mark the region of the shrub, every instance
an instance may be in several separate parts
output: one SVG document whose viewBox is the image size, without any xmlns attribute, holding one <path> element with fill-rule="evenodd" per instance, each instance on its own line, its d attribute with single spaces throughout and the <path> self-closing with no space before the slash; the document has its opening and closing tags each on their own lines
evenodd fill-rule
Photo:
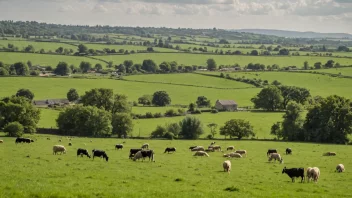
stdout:
<svg viewBox="0 0 352 198">
<path fill-rule="evenodd" d="M 174 134 L 170 132 L 166 132 L 164 135 L 164 138 L 172 140 L 174 139 Z"/>
<path fill-rule="evenodd" d="M 165 112 L 165 116 L 170 117 L 177 116 L 177 114 L 175 110 L 174 109 L 170 109 Z"/>
<path fill-rule="evenodd" d="M 8 133 L 9 136 L 14 137 L 18 137 L 22 136 L 22 135 L 24 131 L 24 129 L 23 125 L 18 122 L 12 122 L 10 123 L 9 123 L 5 126 L 3 131 L 7 133 Z"/>
<path fill-rule="evenodd" d="M 212 108 L 211 113 L 215 113 L 213 114 L 218 113 L 218 110 L 217 109 L 213 109 Z"/>
<path fill-rule="evenodd" d="M 158 112 L 154 114 L 154 118 L 158 118 L 163 117 L 162 113 Z"/>
<path fill-rule="evenodd" d="M 201 114 L 202 113 L 201 110 L 197 109 L 193 111 L 192 114 Z"/>
<path fill-rule="evenodd" d="M 153 118 L 154 117 L 152 113 L 151 112 L 147 112 L 145 116 L 147 118 Z"/>
<path fill-rule="evenodd" d="M 38 76 L 39 74 L 39 72 L 35 70 L 32 70 L 30 73 L 31 76 Z"/>
<path fill-rule="evenodd" d="M 133 101 L 133 106 L 138 106 L 138 103 L 135 101 Z"/>
<path fill-rule="evenodd" d="M 209 135 L 207 135 L 208 140 L 209 139 L 213 139 L 213 137 L 210 133 Z"/>
</svg>

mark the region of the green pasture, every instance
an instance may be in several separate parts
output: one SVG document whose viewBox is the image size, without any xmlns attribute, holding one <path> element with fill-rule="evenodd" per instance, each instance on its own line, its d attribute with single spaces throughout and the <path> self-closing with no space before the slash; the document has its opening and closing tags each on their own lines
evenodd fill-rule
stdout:
<svg viewBox="0 0 352 198">
<path fill-rule="evenodd" d="M 7 48 L 8 46 L 8 44 L 12 44 L 20 50 L 24 50 L 28 45 L 32 45 L 34 47 L 35 51 L 39 51 L 42 49 L 43 49 L 47 52 L 51 51 L 53 52 L 60 47 L 66 48 L 68 49 L 72 49 L 75 51 L 77 51 L 77 47 L 75 47 L 75 46 L 63 43 L 49 42 L 43 42 L 25 41 L 26 40 L 20 41 L 0 40 L 0 48 L 4 48 L 3 47 Z"/>
<path fill-rule="evenodd" d="M 321 72 L 335 74 L 340 74 L 346 76 L 352 76 L 352 67 L 344 67 L 342 68 L 338 68 L 324 69 L 314 70 L 312 71 Z"/>
<path fill-rule="evenodd" d="M 127 50 L 130 52 L 133 50 L 137 52 L 138 51 L 146 51 L 148 47 L 147 46 L 129 45 L 119 45 L 95 44 L 85 44 L 89 50 L 90 49 L 101 50 L 101 51 L 106 48 L 113 49 L 114 49 L 117 51 L 121 49 L 126 50 Z M 177 52 L 177 50 L 165 48 L 153 47 L 153 50 L 157 52 Z"/>
<path fill-rule="evenodd" d="M 288 66 L 292 66 L 303 67 L 304 62 L 308 61 L 310 65 L 314 65 L 315 62 L 321 62 L 324 64 L 329 60 L 333 60 L 343 65 L 352 65 L 352 59 L 346 58 L 321 57 L 305 56 L 250 56 L 228 55 L 216 55 L 202 54 L 180 53 L 146 53 L 144 54 L 118 55 L 104 56 L 98 56 L 102 59 L 108 61 L 112 61 L 115 63 L 121 63 L 126 60 L 132 60 L 136 63 L 142 63 L 143 60 L 150 59 L 154 60 L 155 62 L 159 64 L 164 61 L 175 61 L 179 64 L 190 65 L 197 65 L 206 66 L 207 59 L 212 58 L 216 61 L 217 65 L 233 65 L 237 63 L 241 66 L 244 66 L 250 63 L 258 63 L 266 65 L 278 64 L 281 67 Z"/>
<path fill-rule="evenodd" d="M 212 78 L 207 76 L 196 74 L 188 73 L 184 73 L 186 74 L 163 74 L 141 75 L 137 75 L 127 76 L 123 79 L 130 80 L 142 81 L 158 83 L 173 84 L 181 84 L 188 85 L 192 86 L 192 85 L 196 86 L 213 87 L 223 89 L 237 89 L 250 88 L 254 88 L 254 86 L 252 85 L 240 82 L 228 80 L 223 78 Z"/>
<path fill-rule="evenodd" d="M 208 88 L 187 86 L 164 84 L 145 83 L 107 79 L 85 79 L 63 78 L 27 77 L 5 77 L 0 79 L 1 88 L 0 91 L 0 97 L 7 96 L 15 94 L 18 89 L 25 88 L 30 89 L 35 95 L 35 99 L 42 99 L 65 98 L 67 93 L 70 88 L 76 88 L 79 94 L 83 94 L 87 91 L 94 88 L 110 88 L 114 90 L 114 93 L 118 93 L 127 95 L 129 101 L 138 101 L 139 97 L 145 94 L 150 94 L 151 96 L 154 92 L 164 90 L 171 96 L 171 104 L 174 105 L 178 104 L 187 105 L 192 102 L 195 102 L 198 96 L 206 96 L 214 104 L 217 99 L 224 99 L 235 100 L 239 106 L 252 106 L 250 99 L 257 94 L 260 90 L 259 88 L 241 89 L 232 89 L 223 90 L 225 89 Z M 213 77 L 209 77 L 209 81 L 213 80 Z"/>
<path fill-rule="evenodd" d="M 89 58 L 76 56 L 53 55 L 44 54 L 26 53 L 0 52 L 0 61 L 1 61 L 6 64 L 12 64 L 18 62 L 24 62 L 31 61 L 33 66 L 34 65 L 49 66 L 49 65 L 55 68 L 59 62 L 66 62 L 70 65 L 71 64 L 78 66 L 82 61 L 86 61 L 91 63 L 93 66 L 97 63 L 99 63 L 105 66 L 107 64 L 101 61 Z"/>
<path fill-rule="evenodd" d="M 194 157 L 192 152 L 187 149 L 191 146 L 200 145 L 206 147 L 210 144 L 210 140 L 147 140 L 83 138 L 75 137 L 71 139 L 72 146 L 67 146 L 70 140 L 65 137 L 44 135 L 29 136 L 36 141 L 30 144 L 15 144 L 15 138 L 1 137 L 4 143 L 0 144 L 0 165 L 2 169 L 0 185 L 0 197 L 39 197 L 86 197 L 178 197 L 182 198 L 203 197 L 341 197 L 352 197 L 352 192 L 350 190 L 352 175 L 349 168 L 352 164 L 351 151 L 350 146 L 338 145 L 255 141 L 216 141 L 223 149 L 232 144 L 237 149 L 246 149 L 249 156 L 239 159 L 229 159 L 222 157 L 225 152 L 209 152 L 210 157 Z M 282 170 L 285 166 L 289 168 L 300 167 L 319 167 L 321 174 L 317 183 L 300 182 L 299 177 L 294 184 L 286 174 L 282 174 Z M 145 142 L 149 143 L 155 154 L 155 162 L 143 161 L 133 161 L 128 159 L 130 148 L 139 148 Z M 86 157 L 76 157 L 77 148 L 84 148 L 88 150 L 97 149 L 105 150 L 109 158 L 108 163 L 101 158 L 90 159 Z M 277 148 L 284 158 L 284 165 L 277 162 L 268 162 L 266 151 L 270 148 Z M 67 154 L 53 155 L 52 147 L 59 144 L 64 145 L 67 150 Z M 222 166 L 223 160 L 231 160 L 232 168 L 230 174 L 224 172 Z M 335 168 L 338 163 L 344 163 L 347 172 L 335 173 Z M 172 154 L 163 154 L 165 147 L 176 147 L 176 152 Z M 336 152 L 337 156 L 323 158 L 322 153 L 328 151 Z M 124 142 L 124 150 L 115 150 L 113 145 Z M 288 147 L 292 148 L 293 154 L 286 157 L 284 150 Z M 57 141 L 62 138 L 62 142 Z"/>
<path fill-rule="evenodd" d="M 313 96 L 319 95 L 324 97 L 335 94 L 341 96 L 347 97 L 352 99 L 351 92 L 352 79 L 332 77 L 326 75 L 306 73 L 290 72 L 271 72 L 265 71 L 263 72 L 235 72 L 227 73 L 232 77 L 244 77 L 252 79 L 257 78 L 255 79 L 267 80 L 271 84 L 275 79 L 284 85 L 303 87 L 309 89 Z M 209 74 L 220 75 L 220 72 L 205 72 Z"/>
</svg>

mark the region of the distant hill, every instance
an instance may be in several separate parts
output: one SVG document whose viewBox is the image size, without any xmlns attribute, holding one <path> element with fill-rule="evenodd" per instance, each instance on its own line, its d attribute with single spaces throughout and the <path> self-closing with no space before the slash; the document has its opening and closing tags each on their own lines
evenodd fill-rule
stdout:
<svg viewBox="0 0 352 198">
<path fill-rule="evenodd" d="M 327 33 L 309 32 L 289 31 L 282 30 L 264 29 L 240 29 L 236 30 L 233 30 L 231 31 L 240 32 L 254 33 L 257 34 L 270 35 L 282 37 L 299 38 L 336 38 L 340 39 L 347 38 L 352 39 L 352 34 L 342 33 Z"/>
</svg>

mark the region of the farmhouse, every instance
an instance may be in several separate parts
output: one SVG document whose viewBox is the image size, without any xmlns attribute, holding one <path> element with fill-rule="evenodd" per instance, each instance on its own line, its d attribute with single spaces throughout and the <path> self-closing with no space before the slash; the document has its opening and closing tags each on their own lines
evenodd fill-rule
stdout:
<svg viewBox="0 0 352 198">
<path fill-rule="evenodd" d="M 35 105 L 37 107 L 48 107 L 50 105 L 59 105 L 61 106 L 70 104 L 69 100 L 67 99 L 48 99 L 46 100 L 35 100 L 33 101 L 33 105 Z"/>
<path fill-rule="evenodd" d="M 216 109 L 220 111 L 236 111 L 237 109 L 237 103 L 235 101 L 231 100 L 217 100 L 215 106 Z"/>
</svg>

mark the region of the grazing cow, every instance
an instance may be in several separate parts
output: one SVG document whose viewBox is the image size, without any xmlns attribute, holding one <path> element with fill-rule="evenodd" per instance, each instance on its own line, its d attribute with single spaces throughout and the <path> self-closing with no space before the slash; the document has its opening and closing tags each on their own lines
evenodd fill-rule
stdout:
<svg viewBox="0 0 352 198">
<path fill-rule="evenodd" d="M 338 164 L 336 168 L 335 172 L 338 171 L 336 172 L 341 172 L 345 171 L 344 165 L 342 164 Z"/>
<path fill-rule="evenodd" d="M 214 142 L 211 142 L 211 145 L 213 145 L 217 142 L 212 141 Z"/>
<path fill-rule="evenodd" d="M 70 141 L 68 145 L 71 146 L 72 146 L 72 143 Z"/>
<path fill-rule="evenodd" d="M 230 173 L 231 167 L 231 162 L 228 160 L 227 160 L 223 162 L 223 166 L 224 172 L 226 172 Z"/>
<path fill-rule="evenodd" d="M 209 155 L 204 151 L 198 151 L 193 155 L 196 156 L 205 156 L 209 157 Z"/>
<path fill-rule="evenodd" d="M 215 151 L 221 151 L 221 146 L 217 145 L 212 145 L 207 148 L 209 149 L 211 148 Z"/>
<path fill-rule="evenodd" d="M 271 153 L 278 153 L 277 149 L 268 149 L 267 154 L 268 157 Z"/>
<path fill-rule="evenodd" d="M 168 153 L 172 152 L 176 152 L 176 148 L 174 147 L 167 147 L 164 152 L 164 153 L 168 152 Z"/>
<path fill-rule="evenodd" d="M 247 156 L 247 151 L 245 150 L 238 150 L 234 152 L 237 153 L 238 153 L 242 155 L 243 157 L 244 155 Z"/>
<path fill-rule="evenodd" d="M 17 137 L 15 141 L 16 145 L 18 143 L 30 143 L 35 141 L 30 139 L 31 138 L 26 138 L 18 137 L 18 139 Z"/>
<path fill-rule="evenodd" d="M 290 148 L 286 148 L 286 155 L 291 154 L 292 154 L 292 149 Z"/>
<path fill-rule="evenodd" d="M 149 144 L 148 143 L 144 143 L 141 148 L 144 149 L 148 149 L 149 148 Z"/>
<path fill-rule="evenodd" d="M 137 152 L 143 150 L 141 149 L 130 149 L 129 159 L 133 159 L 132 158 Z"/>
<path fill-rule="evenodd" d="M 55 155 L 60 152 L 61 155 L 62 153 L 66 154 L 66 148 L 62 145 L 56 145 L 54 146 L 53 147 L 53 154 L 55 154 Z"/>
<path fill-rule="evenodd" d="M 0 143 L 3 143 L 3 140 L 0 140 Z"/>
<path fill-rule="evenodd" d="M 280 154 L 276 153 L 271 153 L 269 157 L 268 161 L 272 161 L 274 158 L 276 163 L 276 160 L 280 161 L 281 164 L 283 161 L 283 159 Z"/>
<path fill-rule="evenodd" d="M 308 181 L 308 183 L 310 179 L 312 179 L 316 182 L 317 182 L 320 176 L 320 172 L 319 168 L 315 167 L 312 168 L 308 167 L 307 171 L 307 175 Z M 309 170 L 309 174 L 308 172 Z"/>
<path fill-rule="evenodd" d="M 198 146 L 192 146 L 188 148 L 190 149 L 191 150 L 197 147 Z"/>
<path fill-rule="evenodd" d="M 194 148 L 190 151 L 205 151 L 204 147 L 200 146 L 198 146 Z"/>
<path fill-rule="evenodd" d="M 282 169 L 282 174 L 286 173 L 292 180 L 293 183 L 295 181 L 295 177 L 301 177 L 301 182 L 303 182 L 304 178 L 304 168 L 293 168 L 287 169 L 285 166 L 283 170 Z"/>
<path fill-rule="evenodd" d="M 106 160 L 107 163 L 109 158 L 107 155 L 105 152 L 106 151 L 101 150 L 97 150 L 93 149 L 92 151 L 93 155 L 93 159 L 94 161 L 94 157 L 98 157 L 103 158 Z"/>
<path fill-rule="evenodd" d="M 233 146 L 229 146 L 228 145 L 227 150 L 234 150 L 236 148 Z"/>
<path fill-rule="evenodd" d="M 82 158 L 84 154 L 85 155 L 89 158 L 91 158 L 91 155 L 90 157 L 89 153 L 87 149 L 78 148 L 77 153 L 77 157 L 80 155 Z"/>
<path fill-rule="evenodd" d="M 123 144 L 116 144 L 115 146 L 115 150 L 118 149 L 116 150 L 123 149 Z"/>
<path fill-rule="evenodd" d="M 233 153 L 224 154 L 223 157 L 238 158 L 242 158 L 242 155 L 238 153 L 232 152 Z"/>
<path fill-rule="evenodd" d="M 334 152 L 326 152 L 328 153 L 324 153 L 323 156 L 336 156 L 336 153 Z"/>
<path fill-rule="evenodd" d="M 143 162 L 146 157 L 148 157 L 150 162 L 150 160 L 151 160 L 155 162 L 154 157 L 154 151 L 152 150 L 141 150 L 139 151 L 134 155 L 133 160 L 134 161 L 138 160 L 142 158 L 143 160 Z"/>
</svg>

